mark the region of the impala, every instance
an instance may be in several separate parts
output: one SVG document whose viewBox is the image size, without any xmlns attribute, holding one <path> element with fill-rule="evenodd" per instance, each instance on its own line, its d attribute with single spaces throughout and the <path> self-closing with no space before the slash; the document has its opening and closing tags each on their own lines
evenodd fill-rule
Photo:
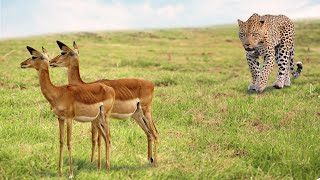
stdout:
<svg viewBox="0 0 320 180">
<path fill-rule="evenodd" d="M 49 74 L 49 65 L 47 52 L 42 46 L 43 53 L 36 50 L 31 47 L 27 46 L 28 50 L 32 56 L 32 58 L 30 58 L 21 63 L 21 68 L 33 68 L 37 70 L 40 85 L 42 93 L 49 103 L 50 103 L 53 113 L 58 116 L 60 135 L 60 145 L 59 168 L 59 175 L 62 176 L 62 169 L 63 163 L 62 159 L 63 155 L 64 133 L 64 123 L 67 122 L 67 144 L 69 155 L 69 163 L 70 167 L 69 172 L 69 178 L 73 178 L 71 145 L 72 123 L 73 119 L 80 122 L 92 122 L 93 128 L 98 131 L 103 137 L 106 144 L 106 168 L 110 169 L 110 140 L 109 119 L 115 99 L 115 92 L 112 88 L 102 83 L 97 83 L 78 85 L 74 85 L 56 86 L 52 84 Z"/>
<path fill-rule="evenodd" d="M 144 131 L 147 137 L 148 147 L 148 160 L 155 165 L 157 164 L 157 154 L 158 132 L 155 126 L 152 116 L 152 101 L 154 90 L 154 85 L 151 81 L 136 79 L 124 79 L 110 80 L 105 79 L 96 81 L 97 82 L 103 83 L 113 88 L 116 94 L 115 101 L 111 114 L 111 118 L 120 119 L 126 119 L 132 117 Z M 56 42 L 61 50 L 61 54 L 57 56 L 50 61 L 50 67 L 67 67 L 68 71 L 68 80 L 69 84 L 87 84 L 80 78 L 79 65 L 79 56 L 73 56 L 73 54 L 79 54 L 79 49 L 75 42 L 73 42 L 74 50 L 70 48 L 62 42 L 58 41 Z M 93 139 L 91 162 L 93 160 L 95 143 Z M 134 116 L 136 111 L 140 111 L 142 113 L 141 118 L 138 116 Z M 154 154 L 154 160 L 152 157 L 152 141 L 155 143 L 153 148 Z M 140 105 L 136 109 L 138 102 Z"/>
</svg>

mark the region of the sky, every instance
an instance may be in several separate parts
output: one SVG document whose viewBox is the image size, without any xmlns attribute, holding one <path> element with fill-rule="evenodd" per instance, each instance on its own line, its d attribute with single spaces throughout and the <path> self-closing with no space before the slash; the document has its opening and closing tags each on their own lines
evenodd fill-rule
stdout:
<svg viewBox="0 0 320 180">
<path fill-rule="evenodd" d="M 87 31 L 120 30 L 158 28 L 187 27 L 196 27 L 209 26 L 223 24 L 237 24 L 237 19 L 246 20 L 254 13 L 262 14 L 283 14 L 292 19 L 299 19 L 320 18 L 320 0 L 215 0 L 115 0 L 0 0 L 0 39 L 55 33 Z"/>
</svg>

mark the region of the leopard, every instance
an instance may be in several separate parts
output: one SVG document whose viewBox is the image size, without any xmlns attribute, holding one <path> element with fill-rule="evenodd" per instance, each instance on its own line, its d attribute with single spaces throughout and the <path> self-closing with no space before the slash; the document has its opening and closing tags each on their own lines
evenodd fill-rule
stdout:
<svg viewBox="0 0 320 180">
<path fill-rule="evenodd" d="M 266 87 L 269 76 L 273 69 L 274 64 L 277 63 L 278 67 L 277 78 L 273 85 L 274 88 L 279 89 L 290 86 L 291 82 L 289 70 L 291 71 L 293 78 L 297 78 L 301 73 L 304 65 L 300 61 L 296 63 L 297 67 L 295 71 L 294 62 L 294 46 L 295 30 L 293 22 L 285 15 L 261 15 L 254 13 L 246 22 L 242 21 L 238 18 L 239 32 L 239 38 L 246 53 L 246 58 L 252 77 L 252 83 L 248 87 L 248 91 L 252 90 L 260 93 L 264 91 Z M 263 57 L 263 64 L 260 72 L 260 66 L 259 57 Z"/>
</svg>

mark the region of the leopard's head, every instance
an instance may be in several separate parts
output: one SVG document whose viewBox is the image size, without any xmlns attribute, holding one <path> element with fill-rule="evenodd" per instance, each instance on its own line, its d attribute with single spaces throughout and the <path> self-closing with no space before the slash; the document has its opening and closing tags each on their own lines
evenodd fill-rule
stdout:
<svg viewBox="0 0 320 180">
<path fill-rule="evenodd" d="M 239 29 L 239 37 L 245 50 L 248 51 L 254 51 L 259 45 L 263 44 L 264 40 L 264 36 L 265 32 L 264 27 L 264 21 L 261 17 L 261 16 L 257 14 L 253 14 L 246 22 L 244 22 L 238 19 Z"/>
</svg>

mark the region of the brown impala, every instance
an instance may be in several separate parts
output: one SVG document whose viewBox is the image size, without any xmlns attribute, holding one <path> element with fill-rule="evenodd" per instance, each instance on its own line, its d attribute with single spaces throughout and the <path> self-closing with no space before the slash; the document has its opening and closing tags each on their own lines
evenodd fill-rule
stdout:
<svg viewBox="0 0 320 180">
<path fill-rule="evenodd" d="M 60 146 L 59 169 L 59 175 L 62 176 L 62 168 L 63 162 L 62 158 L 63 154 L 64 132 L 64 123 L 67 122 L 67 143 L 69 154 L 69 163 L 70 167 L 69 174 L 69 178 L 73 178 L 71 145 L 72 123 L 73 119 L 80 122 L 92 122 L 92 127 L 102 135 L 106 143 L 106 166 L 108 170 L 110 167 L 110 140 L 109 119 L 113 105 L 115 101 L 115 92 L 112 88 L 102 83 L 97 83 L 77 85 L 56 86 L 52 84 L 49 74 L 49 65 L 47 52 L 42 46 L 43 53 L 36 50 L 28 46 L 26 47 L 32 56 L 33 57 L 26 60 L 21 63 L 21 68 L 33 68 L 37 70 L 40 85 L 42 93 L 52 107 L 52 112 L 58 116 L 60 133 Z"/>
<path fill-rule="evenodd" d="M 103 83 L 113 88 L 116 94 L 115 101 L 111 114 L 111 118 L 120 119 L 126 119 L 130 117 L 134 118 L 135 120 L 145 133 L 147 137 L 148 145 L 148 159 L 152 163 L 156 165 L 157 163 L 157 153 L 158 133 L 153 120 L 152 115 L 152 101 L 154 90 L 154 85 L 151 81 L 136 79 L 124 79 L 110 80 L 104 79 L 96 81 L 97 82 Z M 68 46 L 59 41 L 56 42 L 61 50 L 61 54 L 57 56 L 50 61 L 50 67 L 67 67 L 68 71 L 68 80 L 69 84 L 87 84 L 81 79 L 79 69 L 79 57 L 74 55 L 79 53 L 79 49 L 75 42 L 73 44 L 74 49 L 69 48 Z M 93 135 L 92 154 L 91 161 L 93 161 L 95 142 L 95 135 Z M 152 141 L 154 141 L 154 160 L 152 157 Z M 136 112 L 142 112 L 142 116 L 135 116 Z"/>
</svg>

